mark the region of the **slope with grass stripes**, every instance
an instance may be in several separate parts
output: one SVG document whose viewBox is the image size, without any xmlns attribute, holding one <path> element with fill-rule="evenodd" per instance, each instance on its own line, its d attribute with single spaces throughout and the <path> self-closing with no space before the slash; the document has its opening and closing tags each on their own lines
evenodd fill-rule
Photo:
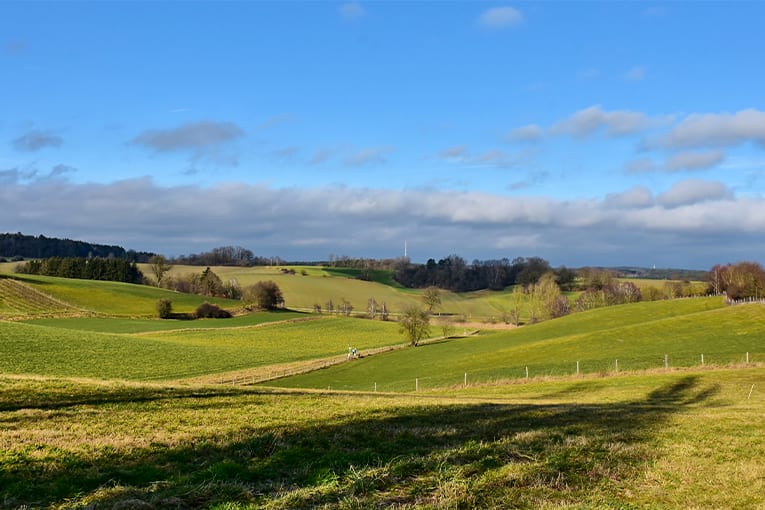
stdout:
<svg viewBox="0 0 765 510">
<path fill-rule="evenodd" d="M 699 364 L 704 353 L 706 364 L 723 364 L 743 362 L 748 351 L 752 362 L 765 360 L 765 307 L 758 305 L 724 306 L 720 298 L 699 298 L 672 301 L 650 302 L 599 309 L 509 331 L 492 331 L 473 338 L 457 339 L 367 358 L 351 364 L 271 382 L 275 386 L 361 390 L 371 390 L 376 386 L 379 391 L 403 391 L 463 384 L 467 373 L 468 383 L 487 382 L 499 379 L 525 377 L 525 368 L 529 367 L 530 376 L 561 375 L 575 374 L 577 360 L 582 373 L 615 371 L 617 359 L 620 371 L 664 367 L 665 353 L 671 366 L 691 366 Z"/>
<path fill-rule="evenodd" d="M 30 286 L 16 279 L 0 277 L 0 319 L 5 319 L 34 316 L 63 315 L 80 314 L 82 310 L 41 292 Z"/>
<path fill-rule="evenodd" d="M 218 304 L 225 308 L 234 309 L 241 306 L 241 302 L 237 301 L 186 294 L 149 286 L 117 282 L 62 278 L 32 275 L 17 275 L 12 280 L 22 283 L 28 288 L 51 298 L 49 315 L 55 315 L 62 304 L 87 312 L 100 315 L 128 317 L 156 317 L 156 303 L 160 298 L 171 299 L 174 312 L 191 312 L 204 301 Z"/>
</svg>

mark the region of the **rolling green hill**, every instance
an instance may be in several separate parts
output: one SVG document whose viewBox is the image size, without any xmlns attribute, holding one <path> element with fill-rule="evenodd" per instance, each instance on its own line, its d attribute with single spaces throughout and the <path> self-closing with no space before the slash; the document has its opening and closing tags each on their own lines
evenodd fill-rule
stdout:
<svg viewBox="0 0 765 510">
<path fill-rule="evenodd" d="M 156 302 L 162 298 L 171 299 L 174 312 L 191 312 L 200 304 L 206 301 L 218 304 L 223 307 L 234 309 L 241 306 L 241 302 L 215 298 L 208 298 L 196 295 L 179 293 L 149 286 L 115 282 L 60 278 L 34 275 L 14 275 L 13 280 L 49 298 L 50 311 L 54 312 L 62 306 L 93 314 L 109 316 L 134 317 L 156 317 Z"/>
<path fill-rule="evenodd" d="M 721 298 L 698 298 L 671 301 L 649 302 L 599 309 L 509 331 L 485 332 L 477 337 L 458 339 L 380 355 L 320 371 L 269 382 L 282 387 L 332 388 L 369 391 L 376 386 L 379 391 L 413 391 L 418 384 L 420 389 L 464 384 L 466 373 L 469 382 L 473 383 L 525 377 L 526 366 L 531 376 L 575 374 L 578 361 L 581 373 L 608 372 L 620 371 L 664 367 L 665 353 L 671 366 L 698 366 L 704 353 L 706 364 L 744 363 L 747 351 L 751 361 L 765 361 L 765 307 L 758 305 L 724 307 Z"/>
<path fill-rule="evenodd" d="M 0 373 L 91 377 L 109 379 L 162 380 L 185 378 L 333 357 L 343 359 L 350 345 L 363 349 L 369 349 L 401 344 L 396 323 L 328 317 L 285 322 L 281 320 L 284 314 L 265 314 L 261 324 L 243 325 L 243 321 L 214 320 L 184 321 L 156 321 L 157 328 L 141 321 L 133 328 L 139 333 L 116 333 L 130 329 L 121 319 L 55 319 L 42 324 L 0 321 L 0 341 L 3 351 L 0 361 Z M 161 331 L 168 325 L 176 326 L 173 330 Z"/>
<path fill-rule="evenodd" d="M 243 288 L 262 280 L 274 280 L 283 292 L 287 308 L 310 310 L 318 303 L 324 310 L 329 299 L 334 302 L 335 307 L 344 299 L 351 303 L 355 313 L 364 313 L 370 298 L 374 298 L 379 303 L 385 302 L 391 312 L 395 313 L 411 303 L 421 304 L 422 289 L 404 289 L 392 280 L 389 272 L 379 271 L 373 273 L 374 281 L 364 281 L 355 278 L 358 272 L 351 269 L 314 267 L 289 267 L 295 270 L 295 274 L 286 274 L 278 267 L 239 267 L 222 266 L 210 268 L 225 281 L 235 279 Z M 436 311 L 450 315 L 464 317 L 469 320 L 499 319 L 503 309 L 509 307 L 510 288 L 505 291 L 482 291 L 466 293 L 457 293 L 442 291 L 442 306 Z M 196 266 L 174 266 L 169 274 L 176 276 L 192 273 L 199 273 L 203 268 Z M 145 274 L 150 274 L 150 268 L 138 265 Z"/>
</svg>

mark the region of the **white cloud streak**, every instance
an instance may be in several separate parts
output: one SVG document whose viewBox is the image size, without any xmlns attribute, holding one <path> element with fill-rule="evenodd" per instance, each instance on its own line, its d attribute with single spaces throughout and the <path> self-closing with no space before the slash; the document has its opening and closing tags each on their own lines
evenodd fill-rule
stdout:
<svg viewBox="0 0 765 510">
<path fill-rule="evenodd" d="M 12 145 L 16 150 L 28 152 L 35 152 L 49 147 L 56 148 L 60 147 L 63 143 L 63 139 L 59 136 L 49 131 L 32 130 L 13 140 Z"/>
<path fill-rule="evenodd" d="M 349 2 L 341 5 L 338 9 L 339 14 L 344 20 L 349 21 L 356 21 L 361 19 L 366 16 L 366 11 L 360 3 L 356 2 Z"/>
<path fill-rule="evenodd" d="M 666 161 L 665 166 L 667 171 L 697 170 L 709 168 L 718 165 L 726 158 L 723 152 L 714 150 L 716 151 L 688 152 L 682 152 L 674 155 Z"/>
<path fill-rule="evenodd" d="M 728 200 L 733 199 L 733 193 L 724 184 L 717 182 L 694 179 L 688 179 L 677 182 L 668 190 L 657 197 L 657 203 L 663 206 L 672 208 L 680 206 L 687 206 L 711 201 Z"/>
<path fill-rule="evenodd" d="M 506 6 L 487 9 L 479 17 L 478 24 L 486 29 L 499 30 L 513 27 L 519 25 L 523 20 L 523 16 L 520 11 L 512 7 Z"/>
<path fill-rule="evenodd" d="M 348 166 L 357 166 L 378 165 L 387 163 L 387 158 L 394 150 L 390 147 L 368 147 L 359 149 L 351 153 L 344 158 L 344 163 Z"/>
<path fill-rule="evenodd" d="M 233 123 L 227 122 L 220 122 L 203 121 L 181 125 L 176 128 L 160 130 L 146 130 L 133 139 L 131 143 L 161 152 L 185 150 L 202 151 L 220 146 L 245 135 L 243 130 Z"/>
<path fill-rule="evenodd" d="M 544 136 L 544 132 L 542 128 L 535 124 L 528 125 L 513 129 L 508 136 L 508 141 L 530 142 L 540 141 Z"/>
<path fill-rule="evenodd" d="M 688 116 L 675 126 L 664 136 L 659 139 L 656 145 L 672 148 L 682 148 L 712 146 L 731 146 L 746 142 L 754 142 L 765 146 L 765 112 L 754 109 L 748 109 L 733 113 L 693 114 Z"/>
<path fill-rule="evenodd" d="M 608 136 L 622 136 L 639 132 L 649 126 L 649 119 L 644 113 L 632 111 L 620 110 L 613 111 L 603 110 L 601 106 L 595 105 L 576 112 L 569 117 L 558 122 L 549 129 L 552 134 L 566 134 L 578 137 L 584 137 L 592 135 L 603 130 Z"/>
</svg>

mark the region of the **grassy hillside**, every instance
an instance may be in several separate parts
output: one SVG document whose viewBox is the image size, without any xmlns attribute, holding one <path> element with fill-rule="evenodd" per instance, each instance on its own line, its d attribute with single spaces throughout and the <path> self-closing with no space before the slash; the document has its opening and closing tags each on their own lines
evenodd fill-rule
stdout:
<svg viewBox="0 0 765 510">
<path fill-rule="evenodd" d="M 493 381 L 499 379 L 525 377 L 525 367 L 529 367 L 530 376 L 574 374 L 579 360 L 581 373 L 615 372 L 617 359 L 620 371 L 664 367 L 664 355 L 668 354 L 670 366 L 692 366 L 700 364 L 703 353 L 707 364 L 744 363 L 747 351 L 751 361 L 765 361 L 765 307 L 754 305 L 724 307 L 719 297 L 633 304 L 595 310 L 509 331 L 486 332 L 477 337 L 453 340 L 379 355 L 325 370 L 270 382 L 283 387 L 333 388 L 369 391 L 377 384 L 378 391 L 415 391 L 417 378 L 420 389 L 458 385 L 463 385 L 466 372 L 470 383 Z"/>
<path fill-rule="evenodd" d="M 54 315 L 58 316 L 65 315 L 74 315 L 84 312 L 76 307 L 63 302 L 39 291 L 32 286 L 15 279 L 0 276 L 0 319 L 7 318 Z"/>
<path fill-rule="evenodd" d="M 314 318 L 310 315 L 305 313 L 286 310 L 277 310 L 270 312 L 259 312 L 242 315 L 223 320 L 214 319 L 204 320 L 167 320 L 109 317 L 26 319 L 24 323 L 65 329 L 106 333 L 145 333 L 165 331 L 185 331 L 219 329 L 236 329 L 275 322 Z"/>
<path fill-rule="evenodd" d="M 178 312 L 193 312 L 198 305 L 206 301 L 219 304 L 223 307 L 235 309 L 241 306 L 241 302 L 215 298 L 211 298 L 174 292 L 149 286 L 115 282 L 72 279 L 30 275 L 14 275 L 14 279 L 59 302 L 79 310 L 101 315 L 131 317 L 151 317 L 156 315 L 156 302 L 161 298 L 170 299 L 173 303 L 173 311 Z"/>
<path fill-rule="evenodd" d="M 269 267 L 215 267 L 210 268 L 225 281 L 235 279 L 242 287 L 254 284 L 261 280 L 272 280 L 278 284 L 284 295 L 287 307 L 308 310 L 313 309 L 314 304 L 318 304 L 324 309 L 330 298 L 337 306 L 343 298 L 352 304 L 355 312 L 363 313 L 370 298 L 374 298 L 378 303 L 385 302 L 391 312 L 395 313 L 412 303 L 421 304 L 421 289 L 404 289 L 391 279 L 389 272 L 381 271 L 373 272 L 373 281 L 364 281 L 356 279 L 358 271 L 349 269 L 312 267 L 291 267 L 296 274 L 284 274 L 279 268 Z M 509 309 L 509 298 L 511 289 L 504 291 L 483 291 L 468 293 L 454 293 L 442 290 L 442 305 L 437 311 L 450 315 L 464 317 L 469 320 L 486 320 L 493 317 L 498 320 L 504 307 Z M 196 266 L 175 266 L 169 274 L 177 276 L 192 273 L 197 273 L 204 269 Z M 140 268 L 146 274 L 150 274 L 148 266 Z"/>
<path fill-rule="evenodd" d="M 54 379 L 1 377 L 0 412 L 6 426 L 0 427 L 0 500 L 9 508 L 211 508 L 215 509 L 372 508 L 689 508 L 762 508 L 765 504 L 765 393 L 761 387 L 765 368 L 563 381 L 484 388 L 451 391 L 451 397 L 270 392 L 228 387 L 179 387 Z"/>
<path fill-rule="evenodd" d="M 0 343 L 4 351 L 0 361 L 0 373 L 95 377 L 111 379 L 177 379 L 329 357 L 344 356 L 350 346 L 367 349 L 402 343 L 396 324 L 387 322 L 334 318 L 318 318 L 314 320 L 283 323 L 283 314 L 268 314 L 275 323 L 246 326 L 254 319 L 187 321 L 152 321 L 129 324 L 119 320 L 92 319 L 39 321 L 47 325 L 0 322 Z M 240 327 L 222 327 L 226 324 Z M 172 330 L 162 331 L 173 326 Z"/>
</svg>

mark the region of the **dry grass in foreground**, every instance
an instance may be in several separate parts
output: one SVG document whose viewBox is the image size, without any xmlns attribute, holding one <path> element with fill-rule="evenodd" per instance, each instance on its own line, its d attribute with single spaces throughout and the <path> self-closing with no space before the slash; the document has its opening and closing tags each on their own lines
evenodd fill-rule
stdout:
<svg viewBox="0 0 765 510">
<path fill-rule="evenodd" d="M 765 504 L 765 433 L 762 417 L 765 410 L 765 368 L 627 376 L 589 381 L 556 381 L 454 392 L 452 396 L 384 395 L 259 390 L 229 387 L 148 385 L 61 379 L 1 377 L 0 412 L 0 499 L 5 507 L 76 508 L 509 508 L 640 508 L 758 508 Z"/>
</svg>

